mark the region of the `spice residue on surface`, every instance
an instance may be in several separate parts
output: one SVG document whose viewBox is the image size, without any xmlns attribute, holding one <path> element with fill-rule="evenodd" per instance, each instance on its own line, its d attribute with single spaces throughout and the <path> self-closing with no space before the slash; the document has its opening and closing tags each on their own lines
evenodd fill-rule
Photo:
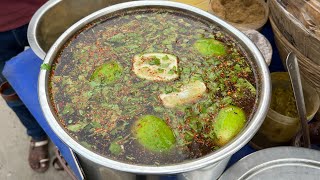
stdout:
<svg viewBox="0 0 320 180">
<path fill-rule="evenodd" d="M 259 1 L 255 0 L 214 0 L 216 1 L 212 1 L 212 10 L 220 17 L 230 22 L 241 24 L 248 24 L 256 22 L 258 22 L 264 19 L 265 15 L 265 11 L 263 6 Z"/>
<path fill-rule="evenodd" d="M 87 26 L 72 37 L 65 45 L 52 65 L 49 85 L 50 99 L 60 123 L 72 138 L 88 149 L 113 160 L 134 164 L 153 165 L 174 164 L 204 156 L 218 149 L 233 138 L 238 133 L 243 121 L 238 126 L 235 117 L 223 112 L 218 119 L 221 110 L 229 106 L 241 108 L 244 112 L 246 122 L 250 120 L 251 115 L 255 112 L 257 100 L 255 69 L 250 66 L 251 58 L 245 53 L 244 48 L 229 35 L 221 30 L 214 24 L 193 16 L 188 15 L 181 11 L 152 8 L 143 8 L 136 10 L 132 10 L 108 15 Z M 224 126 L 229 124 L 225 117 L 232 120 L 232 127 Z M 220 121 L 220 130 L 215 125 Z"/>
</svg>

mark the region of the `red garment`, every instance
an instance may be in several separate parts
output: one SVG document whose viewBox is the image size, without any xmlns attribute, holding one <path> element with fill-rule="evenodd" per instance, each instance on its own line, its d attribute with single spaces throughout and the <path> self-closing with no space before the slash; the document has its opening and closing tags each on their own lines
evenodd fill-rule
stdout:
<svg viewBox="0 0 320 180">
<path fill-rule="evenodd" d="M 0 32 L 2 32 L 14 29 L 22 26 L 28 23 L 31 19 L 33 15 L 47 0 L 0 0 Z"/>
</svg>

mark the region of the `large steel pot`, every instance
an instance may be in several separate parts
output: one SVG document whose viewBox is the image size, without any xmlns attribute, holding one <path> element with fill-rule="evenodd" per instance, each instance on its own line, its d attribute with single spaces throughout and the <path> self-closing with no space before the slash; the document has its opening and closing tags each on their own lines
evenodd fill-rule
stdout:
<svg viewBox="0 0 320 180">
<path fill-rule="evenodd" d="M 135 1 L 114 5 L 98 11 L 84 18 L 65 31 L 52 46 L 46 56 L 44 63 L 52 64 L 59 50 L 63 45 L 75 32 L 79 30 L 87 24 L 100 17 L 113 12 L 120 11 L 124 11 L 129 9 L 149 6 L 150 7 L 159 7 L 163 8 L 181 10 L 208 20 L 214 23 L 227 33 L 236 39 L 248 53 L 252 60 L 251 64 L 256 70 L 256 75 L 259 80 L 257 90 L 259 99 L 256 110 L 252 118 L 238 136 L 225 146 L 218 150 L 206 156 L 194 160 L 171 165 L 159 166 L 148 166 L 129 164 L 109 159 L 87 149 L 81 145 L 68 135 L 59 123 L 49 101 L 48 86 L 48 79 L 49 71 L 45 70 L 41 70 L 39 77 L 39 94 L 40 102 L 44 115 L 54 132 L 69 146 L 76 152 L 80 159 L 80 163 L 84 168 L 86 175 L 92 179 L 136 179 L 136 174 L 154 175 L 167 174 L 179 174 L 180 179 L 192 179 L 211 180 L 219 177 L 225 168 L 230 157 L 233 154 L 246 144 L 254 135 L 262 123 L 268 110 L 270 98 L 270 80 L 268 68 L 260 52 L 252 42 L 243 34 L 232 26 L 220 19 L 208 13 L 197 8 L 179 3 L 164 1 Z"/>
</svg>

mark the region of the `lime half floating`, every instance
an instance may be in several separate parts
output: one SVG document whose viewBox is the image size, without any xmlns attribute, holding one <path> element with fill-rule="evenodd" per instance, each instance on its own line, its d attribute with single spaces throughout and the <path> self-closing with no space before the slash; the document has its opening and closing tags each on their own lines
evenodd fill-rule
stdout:
<svg viewBox="0 0 320 180">
<path fill-rule="evenodd" d="M 179 77 L 178 72 L 178 58 L 175 56 L 170 54 L 160 53 L 146 53 L 148 54 L 136 55 L 134 56 L 133 61 L 133 70 L 136 75 L 141 78 L 144 79 L 155 81 L 168 81 L 176 79 Z"/>
<path fill-rule="evenodd" d="M 244 112 L 241 108 L 234 106 L 228 106 L 220 110 L 216 118 L 215 117 L 215 122 L 213 126 L 213 131 L 215 134 L 215 139 L 214 141 L 216 145 L 221 146 L 222 146 L 226 144 L 234 138 L 241 130 L 244 126 L 246 121 L 246 117 Z"/>
<path fill-rule="evenodd" d="M 123 70 L 122 65 L 115 61 L 111 61 L 101 65 L 95 70 L 91 76 L 90 80 L 99 83 L 104 84 L 108 84 L 112 83 L 116 81 L 121 77 Z"/>
<path fill-rule="evenodd" d="M 133 133 L 137 140 L 142 146 L 151 151 L 156 152 L 165 152 L 169 150 L 174 146 L 175 142 L 176 141 L 173 133 L 170 127 L 160 118 L 153 115 L 145 115 L 138 119 L 135 123 L 133 127 Z"/>
<path fill-rule="evenodd" d="M 223 43 L 219 41 L 212 38 L 205 38 L 197 40 L 194 44 L 194 48 L 203 55 L 206 56 L 222 56 L 226 55 L 226 48 L 223 44 Z"/>
</svg>

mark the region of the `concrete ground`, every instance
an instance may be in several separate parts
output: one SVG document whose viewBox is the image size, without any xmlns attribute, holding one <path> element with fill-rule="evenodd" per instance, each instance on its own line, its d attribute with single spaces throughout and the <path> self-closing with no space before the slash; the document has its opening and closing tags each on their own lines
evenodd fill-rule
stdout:
<svg viewBox="0 0 320 180">
<path fill-rule="evenodd" d="M 44 173 L 39 174 L 35 172 L 29 167 L 27 159 L 28 159 L 28 154 L 30 138 L 26 135 L 26 131 L 25 129 L 11 109 L 7 107 L 3 99 L 0 96 L 0 144 L 1 142 L 0 151 L 0 179 L 3 180 L 65 180 L 69 179 L 67 173 L 63 171 L 57 171 L 52 167 L 51 163 L 49 169 Z M 51 162 L 52 162 L 54 155 L 54 146 L 51 142 L 50 147 L 50 152 Z"/>
</svg>

